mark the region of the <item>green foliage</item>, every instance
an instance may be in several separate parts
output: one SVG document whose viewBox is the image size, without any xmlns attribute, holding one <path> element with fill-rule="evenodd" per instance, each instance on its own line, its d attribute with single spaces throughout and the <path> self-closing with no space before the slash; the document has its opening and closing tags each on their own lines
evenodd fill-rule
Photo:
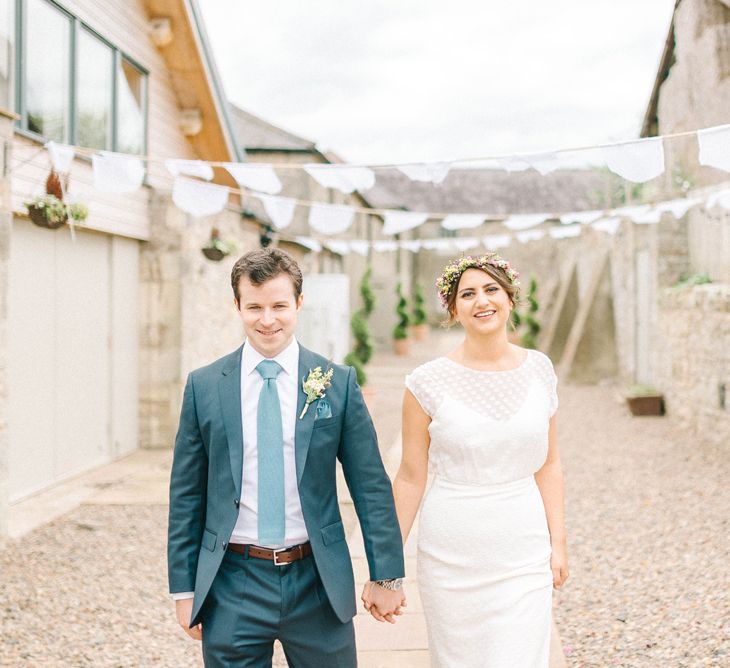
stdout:
<svg viewBox="0 0 730 668">
<path fill-rule="evenodd" d="M 541 327 L 535 316 L 540 308 L 536 298 L 537 288 L 537 283 L 535 278 L 531 277 L 528 289 L 527 297 L 528 307 L 524 320 L 524 324 L 527 330 L 523 335 L 521 341 L 522 345 L 526 348 L 537 349 L 537 338 L 540 331 Z"/>
<path fill-rule="evenodd" d="M 416 326 L 422 325 L 427 322 L 427 314 L 424 308 L 424 298 L 422 286 L 420 284 L 416 283 L 414 287 L 413 300 L 413 319 L 412 324 Z"/>
<path fill-rule="evenodd" d="M 700 285 L 712 283 L 712 280 L 708 274 L 703 273 L 701 274 L 694 274 L 690 275 L 686 274 L 681 275 L 679 280 L 673 287 L 679 289 L 695 285 Z"/>
<path fill-rule="evenodd" d="M 70 217 L 77 223 L 83 222 L 88 216 L 88 208 L 82 203 L 75 203 L 67 204 L 54 195 L 50 194 L 40 195 L 30 200 L 23 203 L 28 209 L 33 208 L 44 211 L 45 218 L 51 223 L 58 223 L 65 220 Z"/>
<path fill-rule="evenodd" d="M 368 319 L 375 307 L 375 297 L 370 284 L 372 268 L 368 266 L 361 279 L 359 288 L 364 307 L 352 314 L 350 321 L 351 330 L 355 341 L 354 349 L 345 357 L 345 363 L 353 367 L 356 371 L 358 384 L 364 386 L 367 379 L 364 367 L 371 359 L 373 352 L 373 346 L 368 326 Z"/>
<path fill-rule="evenodd" d="M 349 353 L 344 359 L 345 364 L 354 368 L 356 373 L 357 382 L 361 387 L 365 384 L 367 377 L 362 363 L 355 353 L 354 351 Z"/>
<path fill-rule="evenodd" d="M 396 313 L 399 319 L 397 324 L 393 331 L 393 338 L 397 340 L 402 340 L 408 338 L 408 328 L 410 324 L 410 319 L 407 308 L 408 306 L 407 302 L 402 292 L 402 286 L 400 282 L 396 285 L 396 295 L 398 296 L 398 300 L 396 308 Z"/>
<path fill-rule="evenodd" d="M 660 394 L 654 387 L 647 385 L 637 384 L 630 387 L 627 392 L 627 396 L 639 397 L 642 396 L 655 396 Z"/>
</svg>

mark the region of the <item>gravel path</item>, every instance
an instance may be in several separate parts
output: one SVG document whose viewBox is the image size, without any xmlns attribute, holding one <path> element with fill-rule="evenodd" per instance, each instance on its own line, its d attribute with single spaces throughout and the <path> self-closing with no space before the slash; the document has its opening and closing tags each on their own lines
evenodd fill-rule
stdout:
<svg viewBox="0 0 730 668">
<path fill-rule="evenodd" d="M 570 668 L 602 668 L 608 666 L 676 668 L 730 666 L 730 521 L 730 457 L 679 431 L 671 418 L 631 418 L 610 387 L 560 387 L 559 434 L 568 487 L 568 528 L 570 536 L 571 579 L 564 590 L 556 594 L 556 617 Z M 0 665 L 15 668 L 201 666 L 199 644 L 188 640 L 176 625 L 166 587 L 165 548 L 166 508 L 162 506 L 85 505 L 0 550 Z M 377 409 L 375 418 L 391 436 L 393 419 L 389 403 Z"/>
<path fill-rule="evenodd" d="M 557 593 L 555 615 L 569 666 L 584 668 L 612 666 L 670 668 L 730 666 L 730 455 L 678 430 L 671 418 L 632 418 L 610 389 L 598 387 L 561 388 L 559 436 L 567 483 L 567 507 L 571 578 L 562 592 Z"/>
</svg>

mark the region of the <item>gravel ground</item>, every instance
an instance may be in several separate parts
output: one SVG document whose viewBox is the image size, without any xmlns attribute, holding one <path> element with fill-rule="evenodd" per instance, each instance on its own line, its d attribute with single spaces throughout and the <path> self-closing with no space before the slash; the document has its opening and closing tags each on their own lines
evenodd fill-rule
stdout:
<svg viewBox="0 0 730 668">
<path fill-rule="evenodd" d="M 559 436 L 567 483 L 567 508 L 571 578 L 562 592 L 557 593 L 555 615 L 569 666 L 587 668 L 610 666 L 676 668 L 730 665 L 730 452 L 715 449 L 679 430 L 671 418 L 632 418 L 611 389 L 598 387 L 570 387 L 560 390 Z"/>
<path fill-rule="evenodd" d="M 609 666 L 673 668 L 730 665 L 730 569 L 728 558 L 730 551 L 730 463 L 727 452 L 717 451 L 678 430 L 670 418 L 630 418 L 609 387 L 562 387 L 559 432 L 568 488 L 568 527 L 570 538 L 571 579 L 562 592 L 557 593 L 555 614 L 570 668 L 595 668 Z M 0 665 L 14 668 L 188 666 L 201 666 L 199 644 L 188 639 L 176 625 L 166 587 L 165 550 L 166 507 L 86 505 L 0 550 Z M 391 408 L 380 405 L 375 417 L 389 435 L 393 430 Z"/>
</svg>

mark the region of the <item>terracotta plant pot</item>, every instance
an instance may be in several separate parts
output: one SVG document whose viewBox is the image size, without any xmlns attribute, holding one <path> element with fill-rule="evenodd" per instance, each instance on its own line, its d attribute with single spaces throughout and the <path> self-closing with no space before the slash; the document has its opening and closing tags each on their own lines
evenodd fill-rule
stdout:
<svg viewBox="0 0 730 668">
<path fill-rule="evenodd" d="M 395 354 L 401 356 L 405 356 L 409 354 L 410 350 L 410 346 L 411 342 L 409 338 L 403 339 L 394 339 L 393 342 L 394 350 Z"/>
<path fill-rule="evenodd" d="M 626 397 L 626 402 L 633 416 L 659 416 L 664 415 L 664 406 L 663 395 L 658 394 L 656 395 L 630 396 Z"/>
<path fill-rule="evenodd" d="M 217 248 L 211 247 L 205 247 L 201 249 L 204 256 L 208 259 L 212 261 L 218 262 L 222 260 L 227 254 Z"/>
<path fill-rule="evenodd" d="M 416 325 L 412 326 L 411 330 L 413 337 L 414 341 L 424 341 L 428 336 L 430 329 L 429 324 L 423 323 L 425 324 Z"/>
<path fill-rule="evenodd" d="M 31 206 L 28 209 L 30 219 L 35 225 L 49 229 L 57 229 L 63 226 L 67 221 L 67 217 L 64 217 L 61 221 L 50 223 L 47 218 L 44 209 Z"/>
</svg>

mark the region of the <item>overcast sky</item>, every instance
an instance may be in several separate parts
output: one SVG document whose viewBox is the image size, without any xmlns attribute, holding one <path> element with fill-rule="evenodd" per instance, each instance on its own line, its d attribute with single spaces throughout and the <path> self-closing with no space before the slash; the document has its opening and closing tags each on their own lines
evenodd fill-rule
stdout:
<svg viewBox="0 0 730 668">
<path fill-rule="evenodd" d="M 674 0 L 531 0 L 508 2 L 501 0 L 371 0 L 367 2 L 348 0 L 198 0 L 228 98 L 239 106 L 339 154 L 348 161 L 365 163 L 449 159 L 566 147 L 637 137 L 648 101 L 671 18 Z"/>
</svg>

